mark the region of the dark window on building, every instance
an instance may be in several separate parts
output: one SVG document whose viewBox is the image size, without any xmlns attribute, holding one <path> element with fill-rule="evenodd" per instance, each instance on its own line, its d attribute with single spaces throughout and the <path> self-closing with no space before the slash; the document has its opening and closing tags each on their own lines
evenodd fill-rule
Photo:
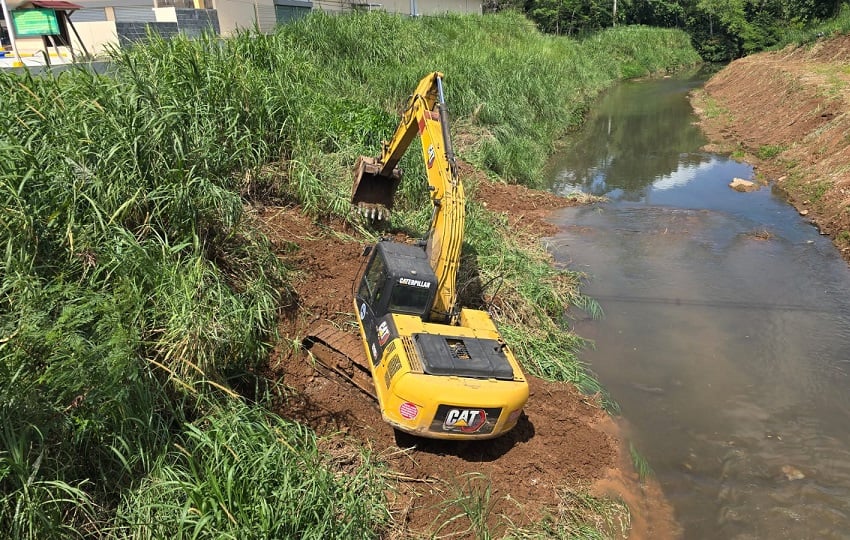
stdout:
<svg viewBox="0 0 850 540">
<path fill-rule="evenodd" d="M 276 23 L 280 25 L 297 19 L 306 16 L 312 9 L 312 1 L 302 0 L 275 0 L 275 13 Z"/>
</svg>

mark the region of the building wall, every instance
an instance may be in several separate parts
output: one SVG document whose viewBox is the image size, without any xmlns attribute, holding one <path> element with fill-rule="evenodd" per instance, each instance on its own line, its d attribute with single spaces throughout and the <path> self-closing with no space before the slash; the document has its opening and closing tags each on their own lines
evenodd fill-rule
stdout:
<svg viewBox="0 0 850 540">
<path fill-rule="evenodd" d="M 179 31 L 189 37 L 198 37 L 205 33 L 220 34 L 220 25 L 217 13 L 214 9 L 197 9 L 173 8 L 175 13 L 175 19 L 178 24 Z"/>
<path fill-rule="evenodd" d="M 95 22 L 75 22 L 74 25 L 88 52 L 93 55 L 97 56 L 102 55 L 107 52 L 110 48 L 119 46 L 119 41 L 115 21 L 99 21 Z M 72 32 L 72 40 L 75 50 L 82 51 L 82 47 Z"/>
<path fill-rule="evenodd" d="M 330 12 L 344 12 L 356 9 L 373 10 L 380 10 L 388 12 L 411 15 L 411 0 L 316 0 L 314 4 L 314 9 L 320 9 Z M 482 14 L 482 5 L 480 0 L 415 0 L 416 15 L 435 15 L 449 12 L 456 13 L 463 13 Z"/>
<path fill-rule="evenodd" d="M 228 36 L 235 34 L 237 30 L 253 30 L 256 23 L 262 31 L 271 32 L 276 24 L 273 0 L 214 0 L 214 6 L 218 13 L 221 35 Z"/>
</svg>

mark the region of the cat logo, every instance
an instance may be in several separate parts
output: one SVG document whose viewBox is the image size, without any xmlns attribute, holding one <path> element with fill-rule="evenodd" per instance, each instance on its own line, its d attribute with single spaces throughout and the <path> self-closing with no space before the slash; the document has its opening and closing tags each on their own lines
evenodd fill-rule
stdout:
<svg viewBox="0 0 850 540">
<path fill-rule="evenodd" d="M 487 417 L 486 411 L 482 409 L 450 409 L 446 415 L 443 427 L 443 431 L 459 431 L 465 433 L 472 433 L 476 432 L 486 423 Z"/>
</svg>

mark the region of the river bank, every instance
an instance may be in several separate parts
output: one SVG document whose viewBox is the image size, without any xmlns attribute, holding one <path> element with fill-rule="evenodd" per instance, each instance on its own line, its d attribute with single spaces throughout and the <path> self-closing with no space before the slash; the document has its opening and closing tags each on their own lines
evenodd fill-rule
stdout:
<svg viewBox="0 0 850 540">
<path fill-rule="evenodd" d="M 632 462 L 626 433 L 602 408 L 599 396 L 583 395 L 574 385 L 547 381 L 528 375 L 532 393 L 519 426 L 504 437 L 481 444 L 459 444 L 455 442 L 402 437 L 381 421 L 376 404 L 343 382 L 325 377 L 313 367 L 305 353 L 283 340 L 273 354 L 266 377 L 287 382 L 287 391 L 272 408 L 276 414 L 301 422 L 336 444 L 339 454 L 353 454 L 360 445 L 369 448 L 388 469 L 393 488 L 388 495 L 394 517 L 391 538 L 422 538 L 437 534 L 450 534 L 462 537 L 505 536 L 531 530 L 548 530 L 581 530 L 590 524 L 611 538 L 673 538 L 679 534 L 672 511 L 654 478 L 640 478 Z M 279 332 L 285 336 L 301 336 L 314 320 L 324 320 L 343 328 L 350 328 L 350 290 L 364 242 L 341 222 L 313 223 L 298 207 L 263 207 L 252 209 L 253 222 L 271 240 L 283 262 L 301 276 L 293 283 L 299 306 L 281 317 Z M 540 238 L 558 231 L 546 218 L 555 209 L 583 204 L 584 200 L 489 181 L 481 172 L 463 163 L 463 176 L 475 201 L 496 215 L 502 215 L 518 241 L 545 257 Z"/>
<path fill-rule="evenodd" d="M 713 150 L 730 152 L 755 166 L 757 182 L 768 183 L 784 193 L 790 203 L 823 234 L 830 236 L 844 259 L 850 261 L 850 139 L 847 135 L 850 130 L 850 71 L 846 68 L 850 55 L 850 36 L 840 36 L 805 46 L 790 46 L 780 51 L 760 53 L 734 61 L 711 78 L 702 89 L 692 94 L 692 103 L 700 119 L 700 125 L 711 141 Z"/>
</svg>

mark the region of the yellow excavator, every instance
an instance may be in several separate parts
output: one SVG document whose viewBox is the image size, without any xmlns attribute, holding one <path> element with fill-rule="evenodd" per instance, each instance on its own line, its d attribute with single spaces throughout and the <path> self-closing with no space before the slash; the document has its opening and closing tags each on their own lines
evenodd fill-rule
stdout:
<svg viewBox="0 0 850 540">
<path fill-rule="evenodd" d="M 362 345 L 357 344 L 366 354 L 367 362 L 358 362 L 351 336 L 328 325 L 315 330 L 304 341 L 321 358 L 320 350 L 338 355 L 331 368 L 349 379 L 377 400 L 384 420 L 398 430 L 422 437 L 442 439 L 486 439 L 501 436 L 516 426 L 529 395 L 528 384 L 517 361 L 487 312 L 458 306 L 456 284 L 464 232 L 465 199 L 451 143 L 441 72 L 432 72 L 422 79 L 413 93 L 391 140 L 382 144 L 382 153 L 377 159 L 361 156 L 356 164 L 352 203 L 364 214 L 374 220 L 387 218 L 402 175 L 396 166 L 418 133 L 420 138 L 433 211 L 427 236 L 416 245 L 385 239 L 364 252 L 366 265 L 354 287 L 354 304 Z M 358 368 L 372 377 L 358 380 L 354 373 Z"/>
</svg>

